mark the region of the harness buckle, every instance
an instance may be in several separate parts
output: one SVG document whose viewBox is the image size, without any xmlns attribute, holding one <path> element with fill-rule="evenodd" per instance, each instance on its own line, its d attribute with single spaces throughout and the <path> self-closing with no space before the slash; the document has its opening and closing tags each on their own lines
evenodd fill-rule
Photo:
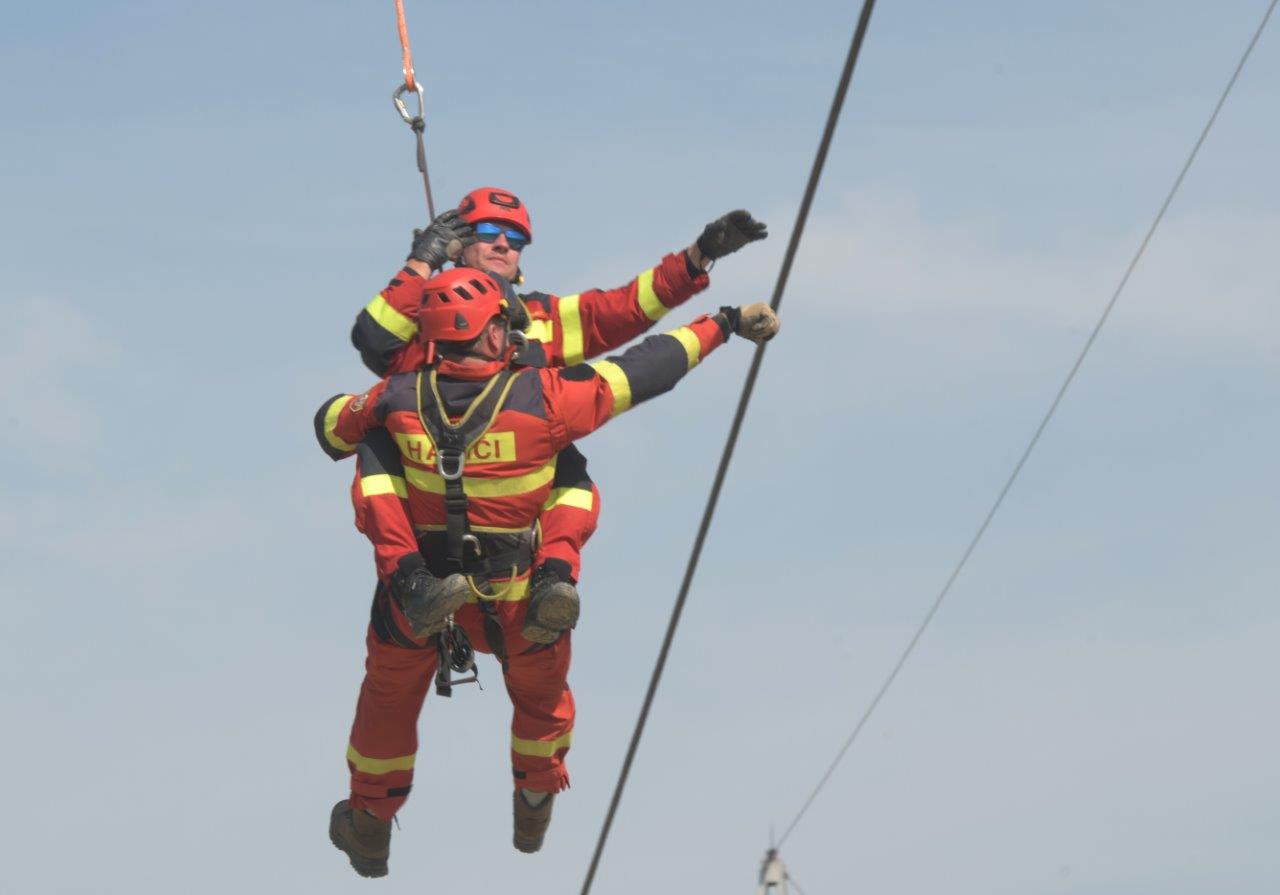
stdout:
<svg viewBox="0 0 1280 895">
<path fill-rule="evenodd" d="M 437 469 L 440 476 L 447 481 L 456 481 L 462 477 L 465 464 L 465 454 L 455 449 L 440 448 L 437 452 Z M 447 468 L 447 462 L 454 464 L 454 469 L 451 473 Z M 446 460 L 447 456 L 451 459 Z"/>
<path fill-rule="evenodd" d="M 482 548 L 479 540 L 473 533 L 465 533 L 461 539 L 464 551 L 464 562 L 465 560 L 465 553 L 469 548 L 472 558 L 479 559 L 482 555 Z"/>
</svg>

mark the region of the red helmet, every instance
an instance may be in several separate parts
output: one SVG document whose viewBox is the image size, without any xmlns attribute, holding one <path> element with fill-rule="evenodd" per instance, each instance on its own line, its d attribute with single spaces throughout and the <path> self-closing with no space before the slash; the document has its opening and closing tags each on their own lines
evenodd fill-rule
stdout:
<svg viewBox="0 0 1280 895">
<path fill-rule="evenodd" d="M 421 339 L 425 342 L 465 342 L 477 338 L 491 319 L 502 314 L 508 306 L 507 294 L 511 289 L 504 279 L 473 268 L 459 267 L 444 271 L 427 280 L 423 287 L 423 295 L 418 314 L 418 324 Z"/>
<path fill-rule="evenodd" d="M 532 234 L 528 210 L 518 197 L 507 191 L 494 187 L 481 187 L 470 192 L 463 198 L 457 208 L 466 222 L 472 224 L 482 221 L 491 221 L 508 224 L 524 232 L 532 243 Z"/>
</svg>

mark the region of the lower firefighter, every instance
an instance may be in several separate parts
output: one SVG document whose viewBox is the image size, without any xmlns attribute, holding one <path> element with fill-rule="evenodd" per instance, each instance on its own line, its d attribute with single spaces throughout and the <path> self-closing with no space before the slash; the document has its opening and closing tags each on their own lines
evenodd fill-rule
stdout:
<svg viewBox="0 0 1280 895">
<path fill-rule="evenodd" d="M 361 470 L 371 489 L 384 488 L 403 499 L 419 542 L 396 547 L 395 570 L 377 592 L 367 639 L 368 657 L 348 752 L 352 794 L 332 810 L 330 837 L 363 876 L 381 876 L 387 873 L 391 821 L 411 790 L 417 746 L 416 721 L 440 660 L 437 653 L 442 637 L 460 630 L 475 648 L 498 657 L 513 708 L 512 738 L 514 845 L 529 853 L 541 848 L 556 794 L 569 785 L 564 761 L 573 734 L 574 702 L 566 682 L 578 599 L 572 586 L 546 587 L 531 577 L 534 524 L 552 491 L 556 454 L 626 410 L 668 390 L 733 333 L 761 342 L 776 333 L 778 321 L 766 304 L 727 309 L 663 335 L 650 337 L 618 357 L 559 369 L 513 369 L 506 283 L 479 271 L 455 268 L 425 282 L 418 332 L 431 339 L 424 368 L 390 376 L 362 396 L 337 395 L 316 414 L 317 436 L 324 451 L 339 460 L 374 431 L 385 430 L 399 448 L 402 477 L 372 467 Z M 467 463 L 485 441 L 506 444 L 501 461 Z M 379 549 L 378 534 L 365 530 Z"/>
</svg>

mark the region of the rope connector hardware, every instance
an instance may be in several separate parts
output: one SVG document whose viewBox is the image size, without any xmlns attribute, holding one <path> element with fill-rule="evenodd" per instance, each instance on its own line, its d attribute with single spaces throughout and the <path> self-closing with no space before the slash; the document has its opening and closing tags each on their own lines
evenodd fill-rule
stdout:
<svg viewBox="0 0 1280 895">
<path fill-rule="evenodd" d="M 417 130 L 425 126 L 424 120 L 425 100 L 423 88 L 420 84 L 414 83 L 412 87 L 406 83 L 401 83 L 393 93 L 393 101 L 399 114 L 406 124 Z M 403 97 L 410 92 L 416 94 L 418 103 L 416 115 L 411 114 Z"/>
</svg>

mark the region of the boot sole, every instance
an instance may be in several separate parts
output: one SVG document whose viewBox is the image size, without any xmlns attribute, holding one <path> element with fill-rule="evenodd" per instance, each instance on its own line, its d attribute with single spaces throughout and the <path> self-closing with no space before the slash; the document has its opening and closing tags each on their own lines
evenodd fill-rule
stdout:
<svg viewBox="0 0 1280 895">
<path fill-rule="evenodd" d="M 550 628 L 558 631 L 573 627 L 577 623 L 580 612 L 580 601 L 576 591 L 556 589 L 550 592 L 541 600 L 537 612 L 538 627 Z"/>
</svg>

